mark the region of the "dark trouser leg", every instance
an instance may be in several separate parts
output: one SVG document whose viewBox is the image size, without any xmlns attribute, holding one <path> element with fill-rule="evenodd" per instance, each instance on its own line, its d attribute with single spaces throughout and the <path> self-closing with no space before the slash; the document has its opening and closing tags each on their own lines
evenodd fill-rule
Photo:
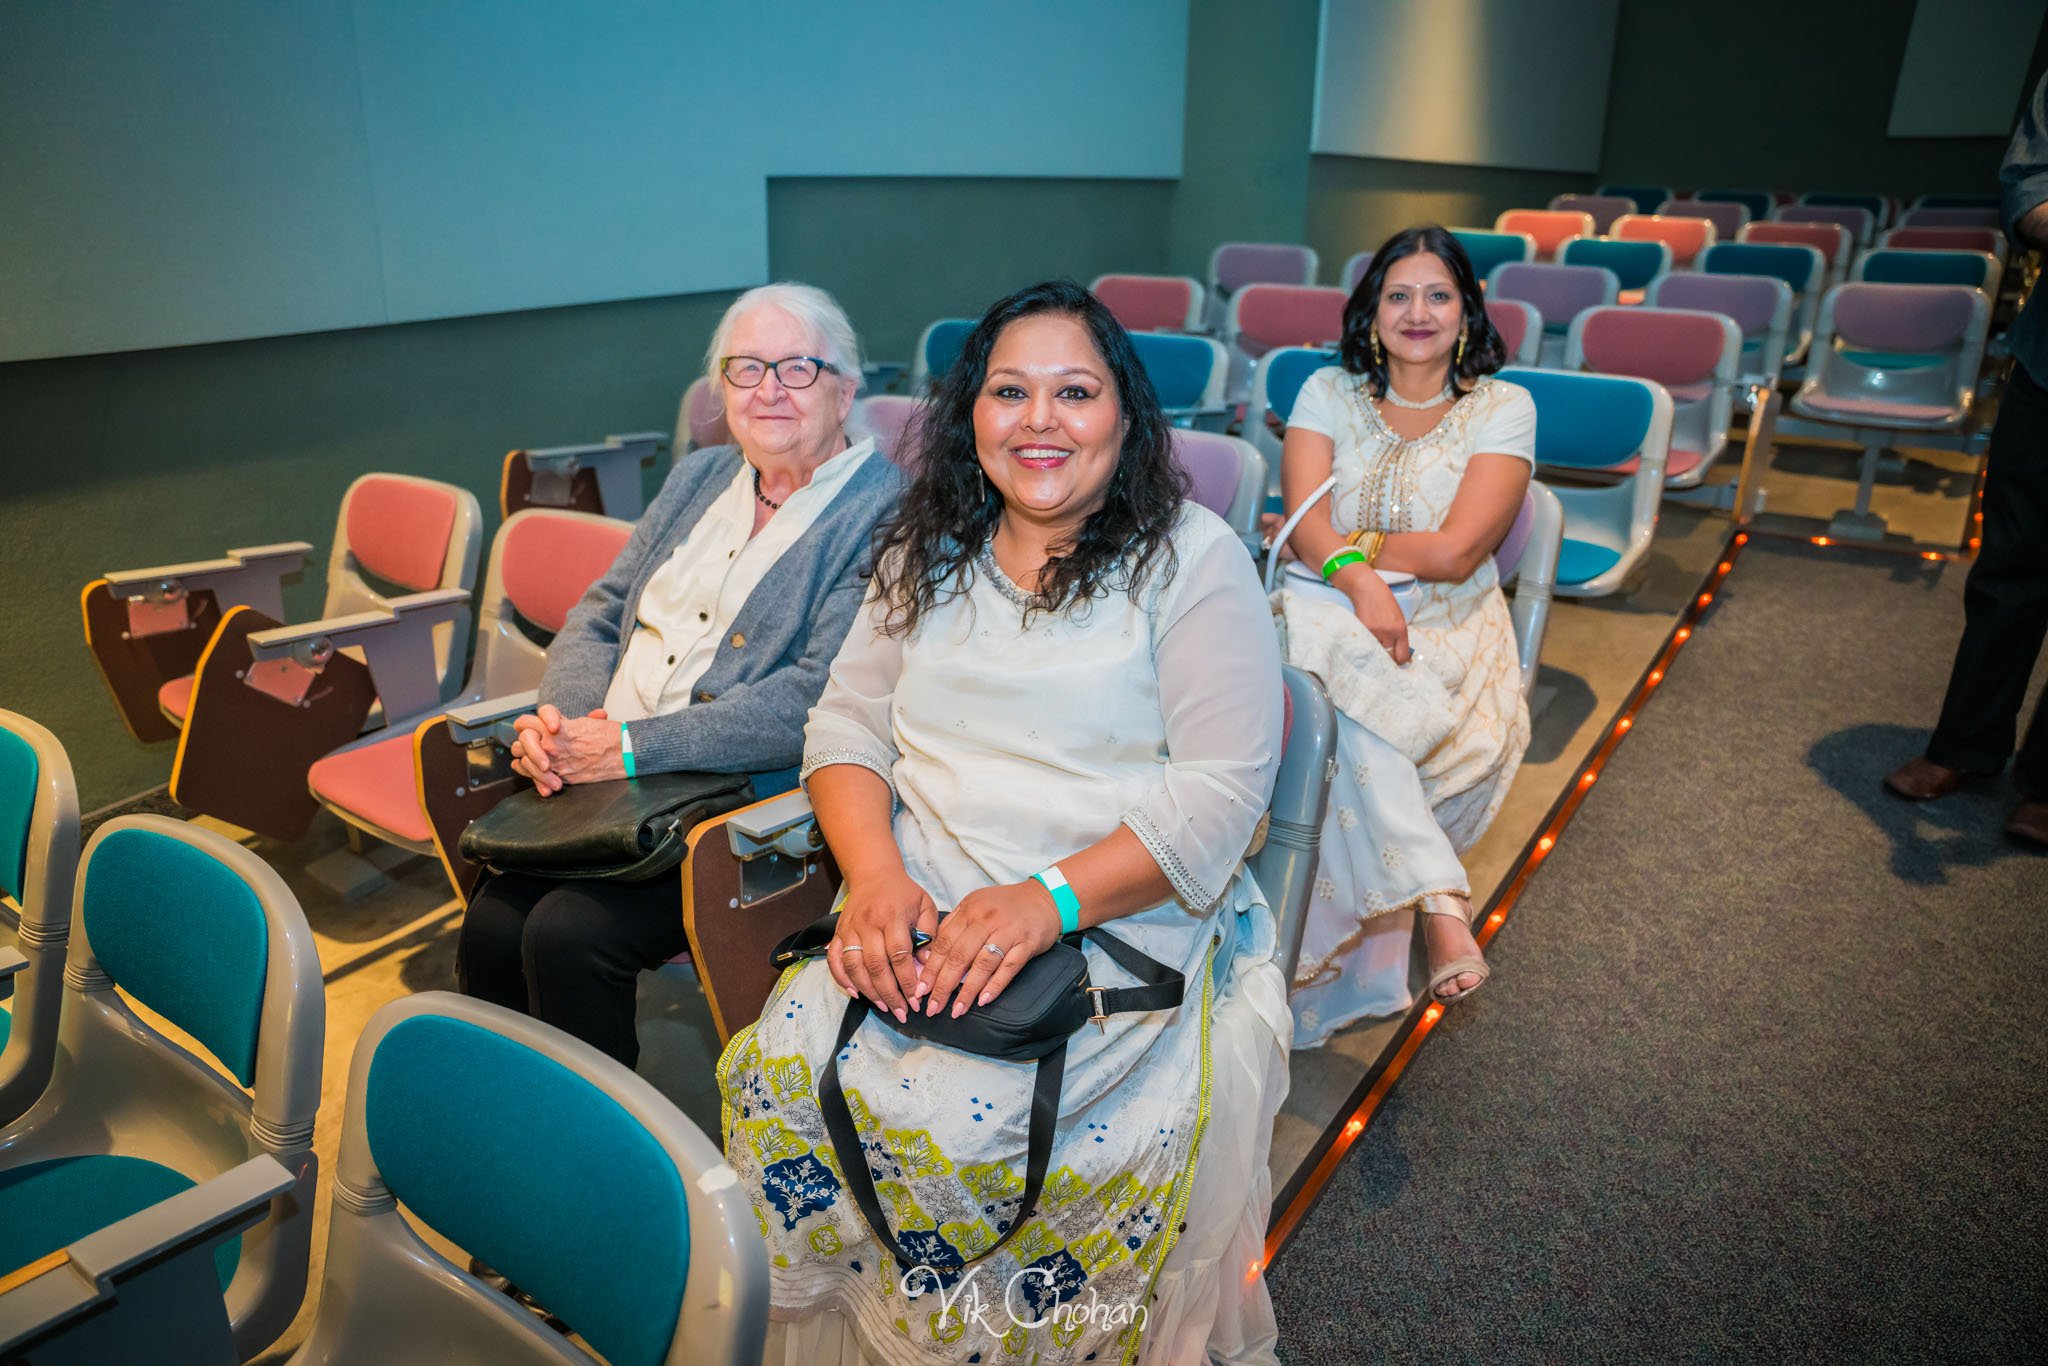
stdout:
<svg viewBox="0 0 2048 1366">
<path fill-rule="evenodd" d="M 2013 752 L 2019 710 L 2048 628 L 2048 393 L 2016 365 L 1992 436 L 1985 493 L 1982 543 L 1965 587 L 1965 624 L 1941 715 L 1926 756 L 1945 767 L 1978 772 L 1998 771 Z M 2031 796 L 2048 792 L 2048 729 L 2037 716 L 2015 776 Z"/>
<path fill-rule="evenodd" d="M 672 875 L 641 885 L 582 882 L 556 883 L 527 917 L 523 941 L 523 965 L 531 1014 L 589 1043 L 630 1067 L 636 1065 L 639 1048 L 634 1019 L 638 973 L 658 965 L 686 949 L 679 880 Z"/>
<path fill-rule="evenodd" d="M 524 1013 L 529 1009 L 529 992 L 523 966 L 522 941 L 527 917 L 544 894 L 559 884 L 547 880 L 503 874 L 486 874 L 477 885 L 460 927 L 456 965 L 458 988 L 465 995 Z"/>
</svg>

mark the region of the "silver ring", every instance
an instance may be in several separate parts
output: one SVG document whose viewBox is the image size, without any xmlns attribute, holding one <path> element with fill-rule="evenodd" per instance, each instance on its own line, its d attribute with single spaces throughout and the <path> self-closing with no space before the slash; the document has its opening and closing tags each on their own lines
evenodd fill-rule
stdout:
<svg viewBox="0 0 2048 1366">
<path fill-rule="evenodd" d="M 856 944 L 843 944 L 840 948 L 841 955 L 863 952 L 863 946 Z"/>
<path fill-rule="evenodd" d="M 1003 956 L 1005 951 L 993 942 L 988 942 L 983 947 L 984 951 L 995 954 L 999 957 Z"/>
</svg>

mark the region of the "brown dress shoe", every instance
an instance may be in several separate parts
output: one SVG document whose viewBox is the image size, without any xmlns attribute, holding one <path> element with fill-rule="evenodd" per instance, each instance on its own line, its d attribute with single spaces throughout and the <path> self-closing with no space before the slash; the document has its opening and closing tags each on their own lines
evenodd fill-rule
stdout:
<svg viewBox="0 0 2048 1366">
<path fill-rule="evenodd" d="M 2048 801 L 2023 800 L 2013 810 L 2004 827 L 2007 836 L 2033 847 L 2037 852 L 2048 853 Z"/>
<path fill-rule="evenodd" d="M 1899 766 L 1883 780 L 1887 789 L 1899 796 L 1912 801 L 1925 801 L 1948 795 L 1970 781 L 1983 775 L 1945 767 L 1923 757 L 1916 757 Z"/>
</svg>

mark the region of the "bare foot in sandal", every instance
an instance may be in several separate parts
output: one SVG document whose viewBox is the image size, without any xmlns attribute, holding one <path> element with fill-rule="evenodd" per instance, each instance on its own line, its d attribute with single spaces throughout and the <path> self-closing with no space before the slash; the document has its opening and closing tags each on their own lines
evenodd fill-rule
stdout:
<svg viewBox="0 0 2048 1366">
<path fill-rule="evenodd" d="M 1422 916 L 1430 978 L 1429 989 L 1433 999 L 1447 1005 L 1471 993 L 1487 980 L 1490 971 L 1472 934 L 1465 914 L 1430 911 Z M 1467 904 L 1461 899 L 1444 898 L 1463 909 Z"/>
</svg>

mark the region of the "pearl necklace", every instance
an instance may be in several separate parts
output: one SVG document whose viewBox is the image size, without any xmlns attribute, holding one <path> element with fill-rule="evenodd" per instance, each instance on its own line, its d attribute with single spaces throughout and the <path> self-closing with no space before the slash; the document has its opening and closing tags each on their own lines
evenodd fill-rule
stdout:
<svg viewBox="0 0 2048 1366">
<path fill-rule="evenodd" d="M 1384 388 L 1383 396 L 1386 401 L 1397 407 L 1412 410 L 1427 410 L 1453 400 L 1453 392 L 1448 380 L 1443 390 L 1436 396 L 1427 400 L 1417 401 L 1404 398 L 1392 389 L 1390 381 Z"/>
</svg>

